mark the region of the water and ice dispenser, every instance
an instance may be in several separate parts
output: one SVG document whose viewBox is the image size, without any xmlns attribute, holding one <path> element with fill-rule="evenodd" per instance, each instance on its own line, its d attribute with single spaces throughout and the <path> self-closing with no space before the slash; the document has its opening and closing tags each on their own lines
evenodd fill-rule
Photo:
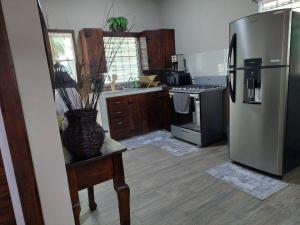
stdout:
<svg viewBox="0 0 300 225">
<path fill-rule="evenodd" d="M 249 104 L 261 104 L 261 71 L 262 59 L 258 58 L 253 58 L 255 59 L 246 59 L 244 62 L 244 68 L 245 66 L 244 75 L 244 103 Z"/>
</svg>

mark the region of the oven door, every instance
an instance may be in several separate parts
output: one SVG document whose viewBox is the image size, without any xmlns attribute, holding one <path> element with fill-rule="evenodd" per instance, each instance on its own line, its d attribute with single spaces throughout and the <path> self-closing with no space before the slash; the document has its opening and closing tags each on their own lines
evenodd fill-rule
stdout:
<svg viewBox="0 0 300 225">
<path fill-rule="evenodd" d="M 186 114 L 177 113 L 175 110 L 174 105 L 173 106 L 172 114 L 171 125 L 179 127 L 196 132 L 201 132 L 201 121 L 200 103 L 200 99 L 198 94 L 193 95 L 192 93 L 191 96 L 191 108 L 190 113 Z"/>
<path fill-rule="evenodd" d="M 195 95 L 191 94 L 190 96 L 191 104 L 191 111 L 189 114 L 185 114 L 177 113 L 173 105 L 173 109 L 172 120 L 171 130 L 172 136 L 179 139 L 195 144 L 199 146 L 202 146 L 201 124 L 201 120 L 200 103 L 200 99 L 199 95 L 195 94 Z"/>
</svg>

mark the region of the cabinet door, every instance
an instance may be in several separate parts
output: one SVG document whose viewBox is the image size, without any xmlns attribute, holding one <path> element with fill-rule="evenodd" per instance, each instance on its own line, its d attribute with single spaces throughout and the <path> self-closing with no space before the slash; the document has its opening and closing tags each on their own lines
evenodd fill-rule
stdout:
<svg viewBox="0 0 300 225">
<path fill-rule="evenodd" d="M 172 29 L 163 29 L 162 31 L 161 29 L 162 41 L 162 52 L 163 68 L 172 68 L 171 56 L 176 54 L 175 45 L 175 31 Z"/>
<path fill-rule="evenodd" d="M 140 41 L 141 55 L 142 66 L 142 70 L 148 70 L 167 69 L 172 67 L 171 62 L 171 56 L 176 54 L 175 45 L 175 33 L 174 29 L 162 29 L 160 30 L 151 30 L 145 31 L 141 33 Z M 147 47 L 145 50 L 145 38 Z"/>
<path fill-rule="evenodd" d="M 161 122 L 162 120 L 162 92 L 152 92 L 154 93 L 149 93 L 147 96 L 147 126 L 147 132 L 157 130 L 162 128 Z"/>
<path fill-rule="evenodd" d="M 142 134 L 143 130 L 143 102 L 144 96 L 143 94 L 139 94 L 137 95 L 133 95 L 129 97 L 128 105 L 128 109 L 129 113 L 128 112 L 130 131 L 130 135 L 133 136 L 137 135 Z"/>
<path fill-rule="evenodd" d="M 103 36 L 103 30 L 101 29 L 90 29 L 84 28 L 86 29 L 82 29 L 79 33 L 80 37 L 81 49 L 85 74 L 93 74 L 104 73 L 107 71 L 106 66 L 105 54 Z"/>
<path fill-rule="evenodd" d="M 147 43 L 148 63 L 149 70 L 158 69 L 159 69 L 163 68 L 162 51 L 162 44 L 161 37 L 162 39 L 161 33 L 159 30 L 157 31 L 146 31 L 144 32 L 146 39 Z"/>
</svg>

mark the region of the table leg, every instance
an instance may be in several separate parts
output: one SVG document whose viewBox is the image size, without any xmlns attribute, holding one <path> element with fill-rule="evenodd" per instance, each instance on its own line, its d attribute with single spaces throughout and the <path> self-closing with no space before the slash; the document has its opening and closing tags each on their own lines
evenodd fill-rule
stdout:
<svg viewBox="0 0 300 225">
<path fill-rule="evenodd" d="M 89 186 L 88 191 L 89 207 L 91 211 L 92 211 L 96 210 L 97 206 L 96 201 L 95 203 L 94 190 L 94 186 L 91 187 L 90 188 Z"/>
<path fill-rule="evenodd" d="M 79 199 L 77 184 L 76 173 L 74 170 L 70 169 L 68 171 L 67 169 L 69 187 L 71 200 L 72 204 L 73 212 L 75 223 L 75 225 L 80 225 L 80 213 L 81 209 Z"/>
<path fill-rule="evenodd" d="M 114 156 L 113 161 L 113 178 L 114 188 L 117 193 L 119 206 L 120 220 L 120 224 L 123 225 L 130 225 L 130 190 L 128 186 L 125 182 L 124 171 L 123 167 L 122 154 Z"/>
</svg>

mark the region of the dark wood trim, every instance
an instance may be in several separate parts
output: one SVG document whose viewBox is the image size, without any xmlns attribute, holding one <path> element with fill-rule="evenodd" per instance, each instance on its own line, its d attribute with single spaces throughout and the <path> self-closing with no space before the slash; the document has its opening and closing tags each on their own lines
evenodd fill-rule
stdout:
<svg viewBox="0 0 300 225">
<path fill-rule="evenodd" d="M 55 95 L 54 85 L 55 81 L 55 77 L 53 65 L 51 48 L 50 43 L 49 37 L 48 35 L 46 22 L 42 12 L 41 6 L 40 5 L 38 1 L 38 7 L 40 19 L 43 36 L 45 49 L 46 51 L 47 60 L 50 76 L 52 88 L 53 94 L 53 98 Z"/>
<path fill-rule="evenodd" d="M 76 43 L 75 33 L 74 30 L 68 29 L 48 29 L 48 33 L 70 33 L 72 36 L 74 49 L 75 55 L 76 64 L 77 80 L 79 80 L 80 76 L 80 68 L 78 53 L 78 49 Z M 51 59 L 52 61 L 52 57 L 51 55 Z"/>
<path fill-rule="evenodd" d="M 103 33 L 105 38 L 106 37 L 139 37 L 140 35 L 140 33 L 136 32 L 117 32 L 105 31 Z"/>
<path fill-rule="evenodd" d="M 0 57 L 1 61 L 0 74 L 0 80 L 1 80 L 6 82 L 0 82 L 0 105 L 2 112 L 11 156 L 21 203 L 23 211 L 25 222 L 28 225 L 44 225 L 41 206 L 35 176 L 27 133 L 24 118 L 23 111 L 19 94 L 13 62 L 8 38 L 3 14 L 1 2 L 0 3 Z"/>
<path fill-rule="evenodd" d="M 3 225 L 7 224 L 12 225 L 16 225 L 16 221 L 14 212 L 11 200 L 11 196 L 9 192 L 9 188 L 8 186 L 7 179 L 5 171 L 2 157 L 1 152 L 1 148 L 0 151 L 0 203 L 1 201 L 0 208 L 1 215 L 0 218 L 0 224 Z M 4 120 L 0 121 L 1 122 Z"/>
<path fill-rule="evenodd" d="M 74 40 L 75 38 L 74 30 L 70 29 L 48 29 L 48 32 L 55 33 L 69 33 L 74 34 Z"/>
</svg>

